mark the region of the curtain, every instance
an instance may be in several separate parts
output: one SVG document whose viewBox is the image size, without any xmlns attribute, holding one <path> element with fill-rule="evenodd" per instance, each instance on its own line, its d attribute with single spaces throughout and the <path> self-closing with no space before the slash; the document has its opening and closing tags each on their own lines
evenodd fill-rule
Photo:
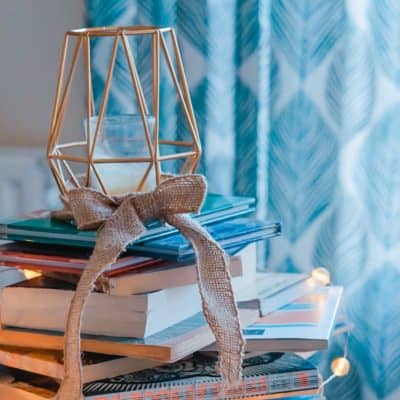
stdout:
<svg viewBox="0 0 400 400">
<path fill-rule="evenodd" d="M 329 385 L 325 393 L 328 399 L 399 399 L 400 392 L 400 173 L 400 2 L 395 0 L 175 0 L 87 0 L 88 25 L 109 25 L 151 24 L 174 26 L 178 35 L 204 149 L 201 169 L 208 177 L 211 191 L 258 196 L 258 217 L 282 220 L 284 228 L 284 237 L 270 241 L 266 254 L 265 268 L 272 271 L 308 271 L 317 266 L 325 266 L 330 270 L 335 283 L 345 286 L 345 300 L 349 321 L 355 325 L 348 344 L 352 368 L 350 375 Z M 112 112 L 126 112 L 131 105 L 123 88 L 130 77 L 126 66 L 117 64 L 110 100 Z M 162 123 L 171 131 L 179 132 L 182 118 L 170 97 L 172 86 L 165 81 L 162 90 L 161 106 L 166 112 Z M 100 42 L 93 48 L 94 90 L 100 93 L 104 80 L 106 48 Z M 337 354 L 341 354 L 346 344 L 340 339 L 333 341 L 329 351 L 318 355 L 325 377 L 329 372 L 329 361 Z"/>
</svg>

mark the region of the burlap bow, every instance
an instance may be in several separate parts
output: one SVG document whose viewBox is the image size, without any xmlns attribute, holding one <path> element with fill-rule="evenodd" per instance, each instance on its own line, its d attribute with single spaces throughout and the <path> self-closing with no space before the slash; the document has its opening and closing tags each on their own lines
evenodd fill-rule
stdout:
<svg viewBox="0 0 400 400">
<path fill-rule="evenodd" d="M 81 188 L 69 191 L 64 210 L 54 213 L 55 218 L 65 219 L 73 218 L 80 229 L 95 229 L 101 227 L 98 232 L 95 248 L 87 266 L 84 270 L 71 303 L 65 335 L 64 362 L 64 379 L 56 396 L 56 400 L 82 400 L 82 374 L 80 336 L 82 317 L 85 303 L 102 271 L 115 261 L 128 244 L 141 236 L 146 230 L 144 223 L 153 219 L 161 219 L 176 227 L 192 244 L 196 253 L 198 281 L 204 313 L 209 325 L 215 336 L 220 351 L 218 367 L 223 379 L 230 384 L 240 380 L 242 355 L 244 347 L 244 339 L 242 334 L 225 254 L 221 248 L 200 225 L 184 214 L 192 212 L 199 212 L 206 192 L 206 180 L 200 175 L 187 175 L 166 179 L 151 193 L 134 193 L 119 197 L 109 197 L 88 188 Z"/>
</svg>

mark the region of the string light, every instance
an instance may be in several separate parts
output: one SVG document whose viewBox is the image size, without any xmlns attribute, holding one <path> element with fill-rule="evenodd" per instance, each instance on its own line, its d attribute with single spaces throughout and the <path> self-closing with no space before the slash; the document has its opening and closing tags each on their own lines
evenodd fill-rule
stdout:
<svg viewBox="0 0 400 400">
<path fill-rule="evenodd" d="M 320 283 L 325 286 L 330 284 L 331 282 L 331 278 L 330 273 L 326 268 L 320 267 L 315 269 L 314 269 L 311 274 L 312 278 Z"/>
<path fill-rule="evenodd" d="M 331 369 L 334 375 L 338 377 L 342 377 L 347 376 L 349 372 L 351 367 L 350 363 L 348 359 L 344 357 L 338 357 L 333 360 L 331 364 Z"/>
<path fill-rule="evenodd" d="M 325 386 L 333 380 L 338 377 L 344 377 L 348 375 L 350 371 L 351 367 L 350 361 L 347 358 L 349 336 L 349 332 L 347 330 L 346 335 L 346 339 L 344 349 L 344 353 L 342 357 L 338 357 L 334 359 L 331 363 L 331 368 L 332 374 L 326 379 L 321 384 L 319 388 L 319 393 L 321 396 L 320 400 L 327 400 L 323 395 Z M 318 267 L 312 271 L 311 276 L 315 281 L 321 284 L 326 286 L 331 284 L 331 279 L 330 272 L 326 268 L 322 267 Z"/>
</svg>

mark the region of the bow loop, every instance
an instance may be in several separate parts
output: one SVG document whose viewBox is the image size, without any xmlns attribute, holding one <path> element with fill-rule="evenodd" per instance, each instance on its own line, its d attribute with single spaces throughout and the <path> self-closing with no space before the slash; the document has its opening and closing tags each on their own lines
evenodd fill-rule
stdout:
<svg viewBox="0 0 400 400">
<path fill-rule="evenodd" d="M 203 203 L 207 188 L 205 178 L 201 175 L 192 174 L 188 175 L 179 176 L 167 179 L 160 184 L 154 191 L 154 196 L 159 208 L 160 217 L 173 214 L 194 213 L 199 212 Z"/>
<path fill-rule="evenodd" d="M 68 205 L 71 215 L 79 229 L 96 229 L 101 226 L 103 222 L 110 218 L 119 204 L 116 200 L 101 193 L 88 188 L 80 188 L 70 191 L 68 194 Z"/>
</svg>

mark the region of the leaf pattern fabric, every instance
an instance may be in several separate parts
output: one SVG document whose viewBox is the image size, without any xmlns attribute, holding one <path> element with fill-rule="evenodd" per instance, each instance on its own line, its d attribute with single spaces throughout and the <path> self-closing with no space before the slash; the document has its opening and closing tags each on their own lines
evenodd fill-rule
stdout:
<svg viewBox="0 0 400 400">
<path fill-rule="evenodd" d="M 200 170 L 207 175 L 210 191 L 258 196 L 258 217 L 282 220 L 284 236 L 266 243 L 262 251 L 266 258 L 265 268 L 276 271 L 309 272 L 313 267 L 324 266 L 329 269 L 335 282 L 345 285 L 349 320 L 356 326 L 348 344 L 352 367 L 350 375 L 329 385 L 324 393 L 328 400 L 397 400 L 400 396 L 400 328 L 398 314 L 400 307 L 400 159 L 400 4 L 398 0 L 222 0 L 214 1 L 174 0 L 87 0 L 88 24 L 97 26 L 143 24 L 173 25 L 177 32 L 204 150 Z M 171 82 L 163 79 L 161 83 L 161 127 L 171 138 L 184 136 L 185 123 L 175 99 Z M 127 96 L 129 72 L 122 60 L 117 59 L 108 113 L 132 112 L 135 105 Z M 96 100 L 100 98 L 105 80 L 105 70 L 112 44 L 96 41 L 92 48 L 93 83 Z M 144 46 L 137 44 L 135 48 L 145 92 L 150 90 L 151 78 Z M 328 376 L 330 360 L 342 351 L 344 345 L 340 340 L 318 356 L 324 377 Z"/>
</svg>

